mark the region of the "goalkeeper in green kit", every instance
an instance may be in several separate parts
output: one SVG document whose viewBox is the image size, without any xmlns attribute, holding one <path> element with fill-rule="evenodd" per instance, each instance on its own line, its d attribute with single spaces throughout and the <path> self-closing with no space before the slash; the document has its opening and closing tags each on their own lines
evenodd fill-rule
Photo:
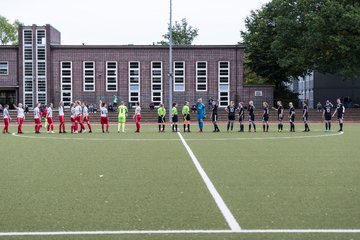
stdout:
<svg viewBox="0 0 360 240">
<path fill-rule="evenodd" d="M 125 105 L 123 101 L 121 101 L 120 106 L 118 108 L 118 132 L 119 134 L 121 129 L 121 132 L 125 132 L 125 126 L 126 118 L 128 114 L 128 109 Z"/>
</svg>

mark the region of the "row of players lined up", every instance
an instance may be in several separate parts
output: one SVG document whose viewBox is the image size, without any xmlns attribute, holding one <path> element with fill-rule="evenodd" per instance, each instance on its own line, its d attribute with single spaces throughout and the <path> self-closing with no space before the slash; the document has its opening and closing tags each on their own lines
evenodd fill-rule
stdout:
<svg viewBox="0 0 360 240">
<path fill-rule="evenodd" d="M 253 128 L 256 133 L 255 114 L 255 107 L 253 101 L 249 101 L 249 105 L 245 107 L 243 102 L 240 102 L 237 107 L 232 100 L 225 110 L 228 114 L 227 131 L 233 131 L 237 111 L 239 116 L 240 129 L 239 132 L 244 132 L 245 111 L 248 111 L 249 127 L 249 133 Z M 71 124 L 71 133 L 77 134 L 78 133 L 86 132 L 85 123 L 88 127 L 89 133 L 93 132 L 90 122 L 89 112 L 85 102 L 77 101 L 72 103 L 70 108 L 71 114 L 70 120 Z M 43 112 L 40 111 L 41 103 L 38 103 L 34 110 L 35 133 L 39 134 L 42 126 L 41 119 L 45 118 L 45 126 L 48 133 L 54 133 L 53 106 L 51 102 Z M 339 131 L 343 131 L 343 123 L 345 108 L 339 99 L 337 99 L 337 107 L 333 114 L 331 112 L 333 105 L 327 100 L 323 110 L 323 118 L 325 122 L 326 131 L 331 131 L 331 118 L 337 113 L 340 129 Z M 122 100 L 118 108 L 118 132 L 125 132 L 125 124 L 129 111 Z M 203 132 L 203 123 L 206 116 L 206 108 L 202 101 L 202 97 L 196 102 L 197 114 L 197 119 L 199 128 L 198 132 Z M 99 100 L 102 133 L 109 132 L 108 110 L 106 104 Z M 191 121 L 189 102 L 185 102 L 182 109 L 183 125 L 184 132 L 190 132 L 190 119 Z M 157 110 L 159 132 L 165 132 L 166 116 L 166 110 L 163 103 Z M 277 108 L 271 108 L 277 111 L 278 121 L 278 132 L 283 131 L 284 108 L 281 101 L 277 101 Z M 270 112 L 268 103 L 263 101 L 263 110 L 262 119 L 264 132 L 268 132 L 269 128 L 269 116 Z M 64 104 L 61 100 L 58 107 L 59 115 L 59 133 L 66 133 L 65 127 Z M 20 102 L 18 106 L 14 105 L 17 111 L 18 134 L 22 134 L 22 125 L 25 118 L 24 110 Z M 214 100 L 211 114 L 211 118 L 214 128 L 214 132 L 220 132 L 217 122 L 218 120 L 218 102 Z M 178 108 L 177 104 L 173 102 L 172 113 L 172 131 L 177 133 L 179 119 Z M 295 133 L 295 108 L 290 101 L 288 114 L 290 125 L 290 131 Z M 133 118 L 136 124 L 136 132 L 140 132 L 141 110 L 139 103 L 136 103 Z M 4 124 L 3 133 L 9 133 L 8 129 L 11 118 L 8 110 L 9 106 L 6 104 L 3 112 Z M 303 104 L 303 109 L 302 116 L 305 127 L 304 133 L 310 131 L 308 124 L 308 107 L 306 99 Z"/>
</svg>

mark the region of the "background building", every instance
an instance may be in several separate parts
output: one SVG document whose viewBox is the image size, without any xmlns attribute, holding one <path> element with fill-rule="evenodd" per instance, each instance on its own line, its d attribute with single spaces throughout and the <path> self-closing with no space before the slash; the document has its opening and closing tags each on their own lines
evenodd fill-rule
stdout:
<svg viewBox="0 0 360 240">
<path fill-rule="evenodd" d="M 309 106 L 315 109 L 318 102 L 324 104 L 326 100 L 330 100 L 333 104 L 337 101 L 335 100 L 340 97 L 347 107 L 358 107 L 360 103 L 360 79 L 346 80 L 342 79 L 339 75 L 333 74 L 324 74 L 316 71 L 312 73 L 312 74 L 298 80 L 293 81 L 289 88 L 293 91 L 299 94 L 299 100 L 301 101 L 305 99 L 309 99 Z"/>
<path fill-rule="evenodd" d="M 62 99 L 67 107 L 71 102 L 78 99 L 91 103 L 97 103 L 100 99 L 110 103 L 114 95 L 127 102 L 130 106 L 139 100 L 142 107 L 146 107 L 153 103 L 157 106 L 162 102 L 168 106 L 169 84 L 169 51 L 167 46 L 136 46 L 132 45 L 120 46 L 113 46 L 61 45 L 61 33 L 50 25 L 42 26 L 21 26 L 19 30 L 19 46 L 0 46 L 0 104 L 22 102 L 32 108 L 37 102 L 46 103 L 52 102 L 56 105 Z M 262 101 L 273 102 L 272 86 L 243 86 L 243 57 L 244 47 L 238 45 L 192 46 L 173 46 L 173 100 L 181 105 L 186 100 L 192 103 L 202 96 L 205 102 L 210 98 L 219 100 L 220 106 L 227 106 L 230 100 L 239 101 L 247 101 L 252 98 L 259 107 Z"/>
</svg>

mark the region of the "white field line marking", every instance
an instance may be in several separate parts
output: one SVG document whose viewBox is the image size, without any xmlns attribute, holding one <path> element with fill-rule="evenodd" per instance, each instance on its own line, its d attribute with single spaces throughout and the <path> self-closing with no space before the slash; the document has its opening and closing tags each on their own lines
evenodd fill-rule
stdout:
<svg viewBox="0 0 360 240">
<path fill-rule="evenodd" d="M 44 236 L 67 235 L 131 235 L 154 234 L 232 234 L 236 233 L 241 234 L 260 234 L 283 233 L 304 233 L 302 234 L 310 233 L 360 233 L 360 229 L 255 229 L 247 230 L 242 229 L 238 230 L 139 230 L 117 231 L 69 231 L 47 232 L 0 232 L 0 237 L 9 236 Z"/>
<path fill-rule="evenodd" d="M 231 230 L 237 231 L 242 230 L 240 226 L 222 198 L 209 178 L 191 149 L 179 131 L 178 134 L 179 138 L 180 136 L 181 141 L 186 149 L 199 173 L 207 187 L 210 193 L 214 199 L 219 209 L 223 215 L 229 226 Z"/>
<path fill-rule="evenodd" d="M 258 140 L 268 140 L 287 139 L 298 139 L 311 138 L 330 137 L 338 136 L 344 134 L 344 132 L 337 132 L 339 133 L 320 135 L 301 136 L 297 136 L 271 137 L 263 137 L 245 138 L 247 137 L 239 138 L 217 138 L 199 139 L 192 139 L 190 138 L 185 140 L 192 141 L 226 141 L 230 140 L 239 141 Z"/>
<path fill-rule="evenodd" d="M 38 139 L 62 140 L 87 141 L 179 141 L 178 137 L 175 139 L 171 138 L 167 139 L 159 138 L 160 139 L 148 138 L 150 139 L 142 138 L 137 139 L 131 138 L 128 139 L 124 138 L 90 138 L 68 137 L 47 137 L 35 136 L 23 135 L 19 135 L 15 133 L 12 133 L 12 136 L 23 138 Z M 185 139 L 188 141 L 232 141 L 230 140 L 237 141 L 262 140 L 266 140 L 289 139 L 299 139 L 310 138 L 331 137 L 338 136 L 344 134 L 344 132 L 337 132 L 339 133 L 330 134 L 318 135 L 302 136 L 272 137 L 261 137 L 249 138 L 245 137 L 239 138 L 208 138 L 204 139 L 198 138 L 200 139 L 191 138 Z M 121 134 L 118 135 L 121 136 Z"/>
</svg>

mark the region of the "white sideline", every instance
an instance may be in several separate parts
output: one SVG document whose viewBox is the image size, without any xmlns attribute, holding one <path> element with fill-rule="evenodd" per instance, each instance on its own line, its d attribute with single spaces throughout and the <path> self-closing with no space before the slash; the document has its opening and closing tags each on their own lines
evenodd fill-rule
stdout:
<svg viewBox="0 0 360 240">
<path fill-rule="evenodd" d="M 211 181 L 202 167 L 200 163 L 188 145 L 183 137 L 179 131 L 178 133 L 179 138 L 180 137 L 181 141 L 186 149 L 192 160 L 195 166 L 202 178 L 208 189 L 210 193 L 214 199 L 219 209 L 223 215 L 229 226 L 231 230 L 236 231 L 242 230 L 240 226 L 222 198 Z"/>
<path fill-rule="evenodd" d="M 237 234 L 260 234 L 283 233 L 301 233 L 305 234 L 310 233 L 360 233 L 360 229 L 255 229 L 247 230 L 242 229 L 238 230 L 142 230 L 108 231 L 69 231 L 47 232 L 0 232 L 0 237 L 9 236 L 41 236 L 72 235 L 123 235 L 162 234 Z"/>
</svg>

